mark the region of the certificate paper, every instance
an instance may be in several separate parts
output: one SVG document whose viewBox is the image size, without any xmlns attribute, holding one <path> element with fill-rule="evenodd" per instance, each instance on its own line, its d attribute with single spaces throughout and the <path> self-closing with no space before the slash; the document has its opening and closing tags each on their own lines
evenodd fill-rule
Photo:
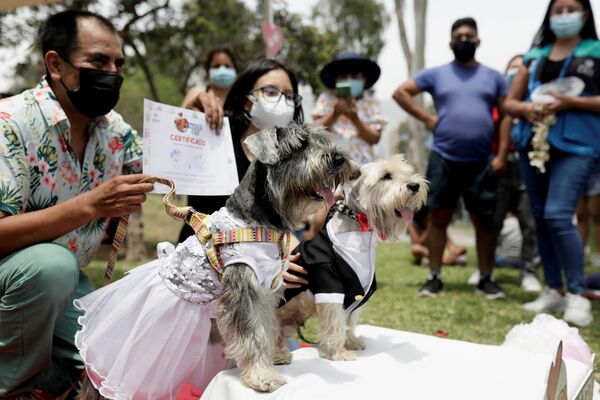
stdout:
<svg viewBox="0 0 600 400">
<path fill-rule="evenodd" d="M 144 99 L 144 145 L 143 173 L 150 176 L 160 176 L 176 181 L 177 194 L 194 195 L 230 195 L 239 184 L 231 134 L 228 118 L 224 118 L 222 131 L 218 136 L 206 122 L 204 113 L 163 104 Z M 154 189 L 158 192 L 165 189 L 160 184 Z"/>
</svg>

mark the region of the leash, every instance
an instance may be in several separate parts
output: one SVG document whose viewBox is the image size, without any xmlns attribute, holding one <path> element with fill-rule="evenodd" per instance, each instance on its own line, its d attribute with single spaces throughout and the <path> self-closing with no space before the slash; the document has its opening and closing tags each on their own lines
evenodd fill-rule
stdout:
<svg viewBox="0 0 600 400">
<path fill-rule="evenodd" d="M 184 207 L 178 207 L 173 204 L 175 196 L 175 183 L 169 179 L 158 177 L 149 177 L 143 179 L 138 183 L 159 183 L 169 187 L 170 189 L 163 198 L 166 213 L 173 218 L 180 221 L 185 221 L 188 215 L 194 209 L 188 206 Z M 109 284 L 112 280 L 113 273 L 119 251 L 123 244 L 127 233 L 127 228 L 129 216 L 127 215 L 120 218 L 112 245 L 111 251 L 108 258 L 108 262 L 104 278 L 104 285 Z"/>
<path fill-rule="evenodd" d="M 302 332 L 301 327 L 297 327 L 296 332 L 299 338 L 304 342 L 308 344 L 317 346 L 320 345 L 320 341 L 313 341 L 306 338 L 305 337 Z"/>
<path fill-rule="evenodd" d="M 237 228 L 227 231 L 211 232 L 207 225 L 210 215 L 201 213 L 188 206 L 178 207 L 173 204 L 176 195 L 175 184 L 172 180 L 160 177 L 149 177 L 144 179 L 139 183 L 160 183 L 170 188 L 163 198 L 166 214 L 177 220 L 182 221 L 191 226 L 204 249 L 207 257 L 213 269 L 221 276 L 223 265 L 220 255 L 219 248 L 225 244 L 248 242 L 260 242 L 277 243 L 279 255 L 282 264 L 280 270 L 271 284 L 271 290 L 275 290 L 282 279 L 290 249 L 290 233 L 262 227 L 253 227 Z M 128 220 L 128 216 L 122 216 L 120 220 L 116 231 L 108 261 L 104 279 L 104 285 L 109 284 L 112 280 L 113 273 L 119 251 L 126 237 Z"/>
</svg>

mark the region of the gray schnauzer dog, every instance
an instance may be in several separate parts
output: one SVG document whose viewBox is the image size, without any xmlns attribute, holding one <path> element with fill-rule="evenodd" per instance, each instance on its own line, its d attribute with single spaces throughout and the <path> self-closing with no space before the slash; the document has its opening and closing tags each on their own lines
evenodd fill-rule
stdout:
<svg viewBox="0 0 600 400">
<path fill-rule="evenodd" d="M 364 340 L 353 333 L 358 319 L 358 308 L 364 304 L 376 289 L 375 270 L 375 246 L 378 239 L 397 240 L 412 220 L 414 213 L 424 205 L 428 191 L 427 182 L 400 154 L 386 159 L 364 165 L 343 188 L 343 200 L 337 202 L 331 210 L 325 227 L 312 239 L 303 242 L 293 251 L 302 254 L 298 263 L 307 269 L 309 285 L 300 288 L 286 291 L 285 296 L 289 301 L 278 311 L 282 329 L 282 337 L 294 329 L 299 329 L 312 312 L 317 314 L 321 340 L 319 346 L 320 356 L 332 360 L 352 360 L 356 358 L 355 350 L 362 350 L 365 346 Z"/>
<path fill-rule="evenodd" d="M 81 331 L 77 334 L 76 343 L 88 368 L 94 371 L 109 370 L 113 365 L 100 365 L 108 358 L 113 359 L 131 344 L 152 347 L 153 342 L 143 343 L 149 331 L 160 332 L 162 323 L 170 317 L 159 320 L 151 306 L 154 293 L 179 296 L 173 301 L 180 307 L 182 300 L 192 313 L 208 313 L 209 301 L 217 307 L 211 308 L 208 328 L 201 324 L 196 329 L 204 332 L 193 337 L 203 337 L 195 347 L 186 348 L 181 357 L 188 355 L 197 361 L 209 345 L 208 330 L 212 321 L 211 340 L 217 337 L 223 341 L 226 356 L 235 361 L 240 369 L 243 382 L 257 391 L 273 391 L 286 383 L 286 379 L 274 369 L 273 363 L 290 363 L 291 355 L 278 349 L 279 327 L 276 310 L 281 297 L 281 273 L 282 267 L 281 252 L 271 250 L 269 258 L 264 247 L 275 244 L 262 242 L 225 244 L 219 248 L 219 256 L 225 265 L 216 288 L 215 272 L 211 269 L 198 238 L 193 235 L 166 256 L 140 267 L 144 273 L 133 271 L 120 280 L 76 301 L 77 307 L 84 311 Z M 321 209 L 324 201 L 331 205 L 336 201 L 332 190 L 351 176 L 351 164 L 347 156 L 335 148 L 332 137 L 324 128 L 314 125 L 293 123 L 287 126 L 265 130 L 248 137 L 244 143 L 256 158 L 240 183 L 223 208 L 210 216 L 207 225 L 211 232 L 224 228 L 262 227 L 279 232 L 289 232 L 307 216 Z M 134 357 L 126 362 L 127 370 L 120 369 L 117 377 L 105 377 L 106 389 L 102 389 L 102 383 L 86 381 L 80 393 L 79 399 L 120 398 L 159 398 L 178 395 L 168 390 L 175 390 L 182 382 L 160 382 L 166 393 L 150 395 L 134 390 L 126 395 L 113 393 L 129 381 L 120 374 L 128 374 L 130 370 L 139 375 L 144 365 Z M 134 315 L 137 324 L 147 330 L 137 333 L 133 329 L 112 329 L 110 339 L 94 343 L 94 326 L 104 327 L 109 319 L 120 328 L 132 325 L 131 321 L 117 320 Z M 157 365 L 170 371 L 181 369 L 178 357 L 163 357 Z M 153 291 L 143 292 L 143 301 L 132 301 L 130 286 L 151 285 Z M 202 374 L 192 366 L 189 371 L 181 371 L 181 379 Z M 139 283 L 146 278 L 154 267 L 161 276 L 145 283 Z M 103 353 L 96 360 L 89 350 L 95 346 Z M 142 308 L 128 310 L 126 304 L 144 304 Z M 112 302 L 117 310 L 103 310 L 102 306 Z M 146 390 L 145 382 L 137 382 L 140 391 Z M 106 353 L 111 351 L 118 354 L 107 358 Z M 157 376 L 155 371 L 148 371 L 148 376 Z M 170 347 L 174 339 L 166 342 Z M 216 324 L 218 335 L 213 332 Z"/>
<path fill-rule="evenodd" d="M 251 226 L 266 226 L 281 230 L 290 230 L 302 222 L 305 217 L 319 211 L 324 201 L 330 205 L 334 202 L 333 188 L 349 179 L 351 166 L 347 156 L 334 148 L 331 135 L 322 127 L 304 124 L 269 130 L 248 138 L 245 143 L 258 160 L 251 166 L 239 187 L 229 199 L 225 206 Z M 227 268 L 222 279 L 222 288 L 217 318 L 217 325 L 226 345 L 225 350 L 227 357 L 235 359 L 242 372 L 241 377 L 247 385 L 259 391 L 272 391 L 286 383 L 286 379 L 272 367 L 273 363 L 289 363 L 292 359 L 278 349 L 279 325 L 277 319 L 276 308 L 280 298 L 260 287 L 251 268 L 242 264 L 237 264 L 232 268 Z"/>
</svg>

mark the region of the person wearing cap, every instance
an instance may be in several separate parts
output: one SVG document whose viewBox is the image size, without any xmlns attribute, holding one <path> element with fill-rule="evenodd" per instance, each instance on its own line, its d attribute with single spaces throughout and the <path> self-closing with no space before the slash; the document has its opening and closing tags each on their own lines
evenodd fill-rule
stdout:
<svg viewBox="0 0 600 400">
<path fill-rule="evenodd" d="M 461 18 L 452 25 L 450 46 L 455 56 L 454 61 L 438 67 L 424 70 L 398 87 L 393 96 L 396 101 L 404 110 L 423 122 L 433 133 L 433 146 L 430 155 L 426 174 L 430 190 L 428 198 L 429 213 L 428 226 L 428 243 L 430 258 L 430 276 L 420 290 L 420 294 L 435 297 L 443 288 L 441 277 L 442 254 L 446 241 L 446 231 L 458 202 L 461 196 L 475 228 L 479 270 L 477 292 L 489 299 L 504 297 L 504 293 L 491 276 L 494 258 L 495 238 L 493 227 L 497 182 L 495 175 L 504 169 L 508 139 L 500 141 L 505 144 L 494 158 L 492 152 L 492 139 L 494 131 L 492 112 L 494 106 L 501 106 L 508 90 L 506 81 L 501 73 L 479 63 L 475 58 L 475 52 L 480 43 L 476 22 L 471 18 Z M 427 111 L 412 98 L 422 92 L 429 92 L 432 96 L 437 112 L 436 116 Z"/>
<path fill-rule="evenodd" d="M 315 123 L 325 126 L 335 136 L 339 146 L 348 152 L 353 160 L 361 165 L 373 161 L 372 145 L 378 143 L 381 133 L 387 122 L 382 114 L 379 101 L 370 95 L 366 90 L 372 87 L 379 78 L 381 71 L 376 63 L 353 52 L 342 52 L 336 59 L 324 66 L 320 74 L 321 79 L 325 86 L 329 89 L 319 95 L 312 115 Z"/>
</svg>

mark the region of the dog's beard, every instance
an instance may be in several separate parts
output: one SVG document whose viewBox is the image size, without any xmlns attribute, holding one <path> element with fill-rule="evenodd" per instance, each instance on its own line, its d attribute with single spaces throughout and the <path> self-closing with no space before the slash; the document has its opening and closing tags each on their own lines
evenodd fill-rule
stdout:
<svg viewBox="0 0 600 400">
<path fill-rule="evenodd" d="M 291 186 L 289 176 L 282 178 L 269 172 L 268 181 L 269 179 L 269 197 L 275 209 L 285 223 L 289 228 L 293 228 L 299 224 L 309 216 L 317 212 L 325 205 L 335 201 L 333 191 L 338 184 L 345 181 L 348 177 L 350 173 L 350 169 L 349 165 L 345 165 L 333 174 L 327 170 L 307 176 L 304 182 Z"/>
<path fill-rule="evenodd" d="M 314 199 L 308 196 L 303 192 L 293 192 L 278 201 L 281 201 L 273 204 L 277 204 L 277 210 L 281 217 L 288 227 L 292 228 L 298 225 L 309 216 L 320 210 L 326 203 L 322 200 Z"/>
</svg>

